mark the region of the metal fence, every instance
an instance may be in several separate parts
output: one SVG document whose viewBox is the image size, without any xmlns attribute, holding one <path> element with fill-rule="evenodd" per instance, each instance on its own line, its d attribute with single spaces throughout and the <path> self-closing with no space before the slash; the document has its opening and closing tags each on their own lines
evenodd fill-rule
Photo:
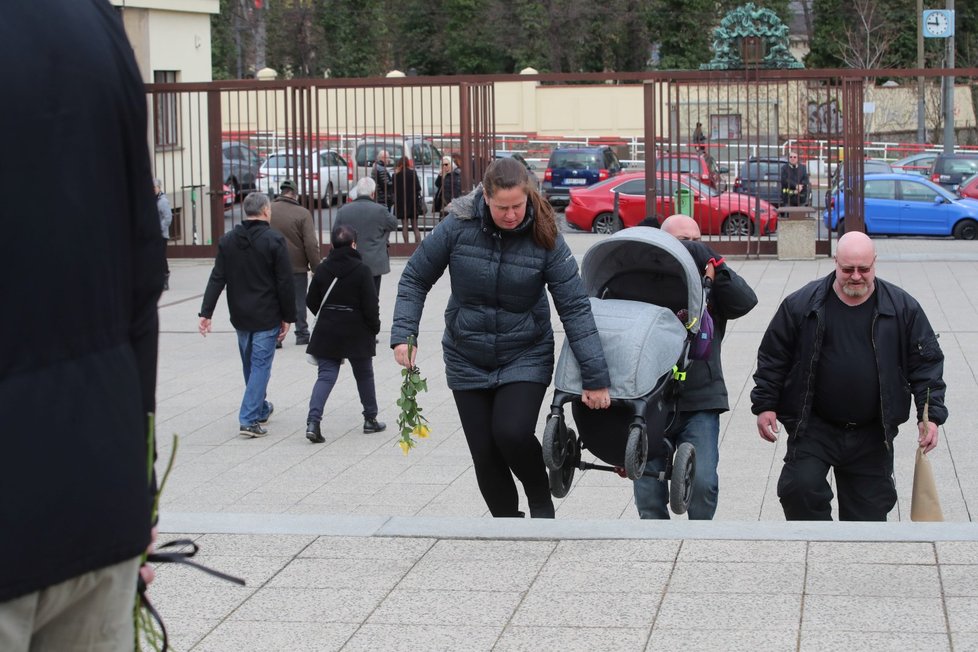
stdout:
<svg viewBox="0 0 978 652">
<path fill-rule="evenodd" d="M 359 178 L 369 173 L 378 150 L 387 148 L 395 160 L 406 154 L 421 181 L 424 206 L 418 224 L 421 237 L 442 218 L 432 207 L 441 156 L 454 155 L 461 164 L 464 190 L 471 188 L 498 150 L 518 152 L 534 165 L 541 178 L 551 150 L 558 146 L 609 144 L 632 171 L 645 169 L 644 202 L 630 213 L 620 212 L 618 226 L 632 226 L 637 215 L 661 217 L 680 210 L 691 211 L 719 252 L 759 256 L 776 252 L 778 208 L 786 199 L 774 174 L 793 150 L 809 174 L 808 218 L 820 217 L 837 175 L 847 194 L 849 228 L 860 228 L 864 156 L 891 157 L 897 152 L 940 147 L 936 144 L 866 143 L 868 127 L 882 133 L 880 111 L 916 112 L 918 106 L 883 92 L 885 79 L 910 89 L 922 77 L 931 96 L 937 94 L 944 70 L 876 71 L 853 70 L 742 70 L 651 73 L 330 80 L 248 81 L 148 85 L 155 170 L 174 207 L 170 256 L 212 256 L 219 237 L 241 220 L 240 196 L 256 188 L 274 194 L 286 176 L 299 184 L 301 200 L 312 212 L 325 243 L 336 213 Z M 496 132 L 496 82 L 529 81 L 541 84 L 581 83 L 582 92 L 598 93 L 610 82 L 640 87 L 645 125 L 627 136 L 581 137 L 572 134 L 556 137 Z M 394 254 L 408 254 L 417 245 L 410 228 L 391 236 Z M 939 133 L 940 104 L 930 99 L 923 103 L 932 132 Z M 829 254 L 832 234 L 820 227 L 816 251 Z M 976 68 L 953 71 L 974 88 L 978 75 Z M 974 127 L 962 136 L 974 140 Z"/>
</svg>

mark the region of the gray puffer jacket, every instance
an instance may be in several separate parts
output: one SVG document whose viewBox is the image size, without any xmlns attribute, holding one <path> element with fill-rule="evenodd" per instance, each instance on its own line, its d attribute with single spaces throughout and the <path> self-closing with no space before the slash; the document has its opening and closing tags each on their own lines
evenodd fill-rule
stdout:
<svg viewBox="0 0 978 652">
<path fill-rule="evenodd" d="M 560 234 L 550 252 L 535 243 L 532 236 L 533 209 L 528 206 L 526 220 L 513 231 L 500 231 L 492 221 L 480 187 L 471 193 L 452 202 L 449 214 L 422 242 L 409 261 L 400 279 L 392 326 L 391 347 L 407 342 L 408 335 L 417 335 L 424 302 L 432 286 L 448 267 L 452 290 L 445 314 L 446 326 L 442 342 L 448 387 L 453 390 L 485 389 L 515 382 L 550 383 L 554 365 L 554 343 L 550 307 L 544 288 L 549 289 L 573 351 L 580 364 L 586 389 L 608 388 L 610 382 L 601 344 L 575 259 Z"/>
</svg>

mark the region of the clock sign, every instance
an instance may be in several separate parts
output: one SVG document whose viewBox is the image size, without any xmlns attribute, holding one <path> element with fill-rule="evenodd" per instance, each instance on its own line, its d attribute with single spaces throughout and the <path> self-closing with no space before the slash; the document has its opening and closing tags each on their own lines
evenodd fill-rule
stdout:
<svg viewBox="0 0 978 652">
<path fill-rule="evenodd" d="M 954 35 L 954 10 L 925 10 L 922 14 L 922 24 L 923 36 L 929 38 L 946 38 Z"/>
</svg>

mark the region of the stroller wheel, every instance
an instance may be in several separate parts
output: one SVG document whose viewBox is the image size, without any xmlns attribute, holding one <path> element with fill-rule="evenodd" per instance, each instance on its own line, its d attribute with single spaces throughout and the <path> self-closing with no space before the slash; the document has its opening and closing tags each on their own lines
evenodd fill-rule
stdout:
<svg viewBox="0 0 978 652">
<path fill-rule="evenodd" d="M 677 449 L 674 461 L 670 484 L 670 507 L 675 514 L 682 514 L 687 511 L 692 495 L 692 487 L 695 474 L 696 459 L 695 449 L 691 443 L 683 442 Z"/>
<path fill-rule="evenodd" d="M 580 460 L 580 452 L 577 446 L 576 433 L 571 429 L 566 429 L 566 440 L 569 446 L 564 449 L 565 455 L 563 465 L 557 469 L 548 469 L 549 482 L 552 495 L 557 498 L 564 498 L 570 490 L 576 467 Z"/>
<path fill-rule="evenodd" d="M 625 453 L 625 468 L 627 477 L 631 480 L 635 480 L 642 476 L 646 464 L 648 452 L 648 441 L 645 430 L 642 426 L 633 425 L 630 429 L 627 441 Z"/>
<path fill-rule="evenodd" d="M 542 441 L 543 457 L 544 462 L 548 469 L 554 471 L 559 471 L 563 465 L 567 456 L 566 435 L 561 436 L 561 430 L 567 430 L 560 427 L 562 419 L 558 416 L 550 416 L 546 422 Z"/>
<path fill-rule="evenodd" d="M 550 489 L 553 496 L 557 498 L 562 498 L 566 496 L 571 486 L 575 470 L 574 465 L 569 465 L 557 470 L 548 470 Z"/>
</svg>

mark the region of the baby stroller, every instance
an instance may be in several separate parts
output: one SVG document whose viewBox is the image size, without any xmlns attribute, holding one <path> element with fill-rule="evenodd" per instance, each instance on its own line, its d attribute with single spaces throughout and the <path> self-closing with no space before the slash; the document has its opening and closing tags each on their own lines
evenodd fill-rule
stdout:
<svg viewBox="0 0 978 652">
<path fill-rule="evenodd" d="M 565 340 L 555 371 L 555 392 L 543 435 L 543 457 L 549 472 L 551 492 L 557 498 L 568 493 L 576 468 L 614 471 L 633 480 L 641 476 L 650 457 L 663 456 L 667 463 L 658 480 L 669 483 L 670 507 L 675 514 L 685 513 L 691 497 L 691 486 L 695 471 L 695 448 L 686 442 L 677 448 L 664 434 L 668 427 L 666 421 L 675 406 L 677 383 L 683 380 L 691 344 L 699 333 L 700 320 L 706 308 L 708 287 L 686 247 L 673 237 L 652 227 L 636 227 L 618 232 L 588 249 L 583 260 L 581 272 L 610 372 L 611 408 L 592 411 L 581 404 L 582 385 L 579 365 Z M 580 438 L 565 423 L 563 405 L 570 402 Z M 582 448 L 590 451 L 609 466 L 580 461 Z"/>
</svg>

